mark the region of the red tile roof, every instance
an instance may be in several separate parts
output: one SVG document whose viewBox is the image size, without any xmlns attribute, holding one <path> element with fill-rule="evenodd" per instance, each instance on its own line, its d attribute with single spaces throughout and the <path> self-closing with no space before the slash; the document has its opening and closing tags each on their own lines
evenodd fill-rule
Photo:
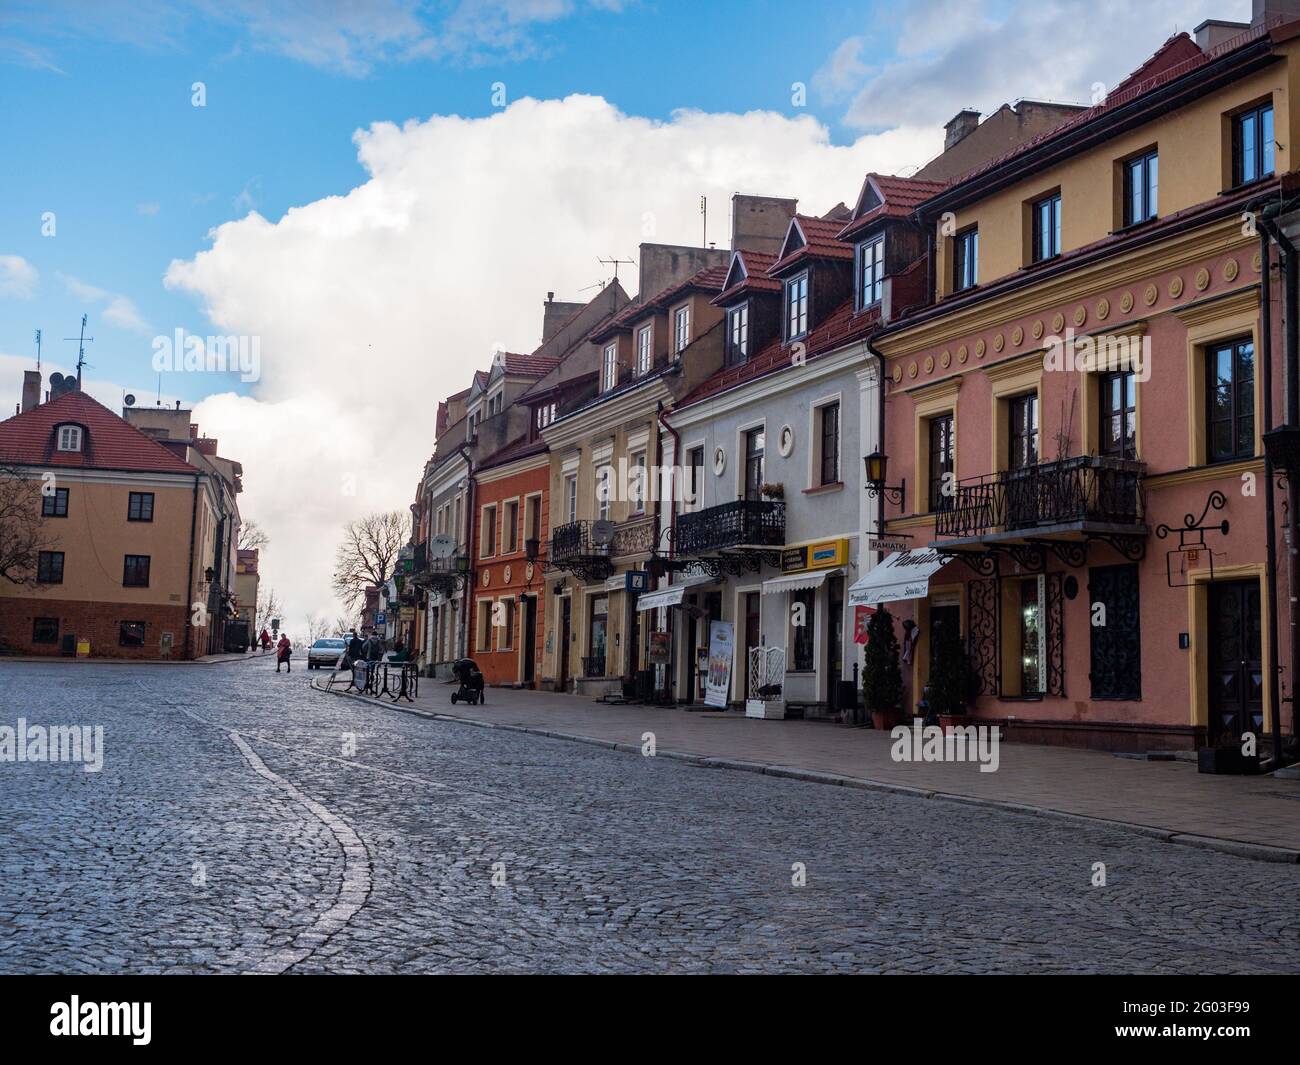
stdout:
<svg viewBox="0 0 1300 1065">
<path fill-rule="evenodd" d="M 480 462 L 478 466 L 479 470 L 497 467 L 513 461 L 546 452 L 548 448 L 546 441 L 540 437 L 532 440 L 525 436 L 507 445 Z"/>
<path fill-rule="evenodd" d="M 664 289 L 647 299 L 631 303 L 590 333 L 590 340 L 598 343 L 618 332 L 629 332 L 633 324 L 649 315 L 666 309 L 673 302 L 689 291 L 719 292 L 725 282 L 728 271 L 728 266 L 711 266 L 702 269 L 684 281 Z"/>
<path fill-rule="evenodd" d="M 680 409 L 716 396 L 738 386 L 769 375 L 793 365 L 793 346 L 775 338 L 739 365 L 722 369 L 699 384 L 676 405 L 675 409 Z M 860 314 L 854 312 L 852 299 L 847 299 L 835 308 L 825 320 L 803 339 L 804 353 L 809 361 L 839 348 L 870 333 L 879 322 L 879 304 Z"/>
<path fill-rule="evenodd" d="M 560 364 L 561 360 L 560 356 L 551 356 L 535 354 L 503 353 L 504 367 L 506 373 L 511 375 L 541 377 Z"/>
<path fill-rule="evenodd" d="M 0 462 L 31 466 L 193 474 L 201 472 L 83 392 L 73 391 L 0 422 Z M 83 448 L 78 452 L 56 450 L 55 427 L 66 423 L 83 426 Z"/>
<path fill-rule="evenodd" d="M 832 219 L 796 214 L 791 223 L 792 227 L 797 225 L 805 243 L 787 254 L 770 268 L 769 274 L 776 275 L 806 258 L 852 259 L 854 253 L 851 245 L 840 240 L 839 233 L 844 227 L 843 219 Z"/>
<path fill-rule="evenodd" d="M 734 300 L 737 296 L 754 292 L 780 293 L 782 289 L 782 282 L 768 276 L 768 272 L 776 261 L 775 255 L 751 250 L 737 250 L 733 256 L 733 263 L 737 261 L 743 269 L 744 277 L 721 292 L 712 302 L 716 305 L 723 305 Z"/>
<path fill-rule="evenodd" d="M 866 175 L 862 191 L 851 220 L 838 234 L 840 240 L 849 240 L 881 218 L 907 218 L 922 202 L 946 188 L 946 182 L 879 174 L 873 172 Z M 868 189 L 873 190 L 880 202 L 869 208 L 863 209 Z"/>
</svg>

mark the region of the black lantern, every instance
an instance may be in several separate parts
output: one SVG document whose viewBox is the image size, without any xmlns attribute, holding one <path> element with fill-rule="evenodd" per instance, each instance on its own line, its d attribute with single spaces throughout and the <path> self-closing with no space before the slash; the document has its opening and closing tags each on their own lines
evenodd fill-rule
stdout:
<svg viewBox="0 0 1300 1065">
<path fill-rule="evenodd" d="M 536 537 L 529 537 L 525 542 L 526 557 L 529 562 L 536 562 L 539 554 L 540 546 L 540 540 Z"/>
<path fill-rule="evenodd" d="M 1263 440 L 1265 451 L 1275 470 L 1283 471 L 1291 477 L 1300 472 L 1300 427 L 1284 425 L 1275 428 L 1263 434 Z"/>
<path fill-rule="evenodd" d="M 888 456 L 877 450 L 863 457 L 867 481 L 866 490 L 871 497 L 882 496 L 900 507 L 904 507 L 905 491 L 905 478 L 896 486 L 886 485 Z"/>
</svg>

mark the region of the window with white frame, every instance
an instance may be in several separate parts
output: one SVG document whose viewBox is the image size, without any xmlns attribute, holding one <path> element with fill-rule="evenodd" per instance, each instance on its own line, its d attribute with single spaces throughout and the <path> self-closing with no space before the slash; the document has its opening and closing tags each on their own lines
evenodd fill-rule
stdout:
<svg viewBox="0 0 1300 1065">
<path fill-rule="evenodd" d="M 644 375 L 649 373 L 652 364 L 651 325 L 646 325 L 639 330 L 637 336 L 637 375 Z"/>
<path fill-rule="evenodd" d="M 690 340 L 690 305 L 686 304 L 676 309 L 673 316 L 674 330 L 674 353 L 680 353 L 688 344 Z"/>
<path fill-rule="evenodd" d="M 728 310 L 727 315 L 728 328 L 726 360 L 728 365 L 739 364 L 747 359 L 748 349 L 749 303 L 745 302 Z"/>
<path fill-rule="evenodd" d="M 647 456 L 645 451 L 638 451 L 632 455 L 630 465 L 629 489 L 631 504 L 631 512 L 638 515 L 644 513 L 647 499 Z"/>
<path fill-rule="evenodd" d="M 859 278 L 859 309 L 865 309 L 881 301 L 883 289 L 883 258 L 884 236 L 881 235 L 872 240 L 864 242 L 858 246 Z"/>
<path fill-rule="evenodd" d="M 491 557 L 497 553 L 497 507 L 494 503 L 483 507 L 481 538 L 481 557 Z"/>
<path fill-rule="evenodd" d="M 609 520 L 611 512 L 612 480 L 611 475 L 611 468 L 607 463 L 603 463 L 597 468 L 596 479 L 597 514 L 598 520 Z"/>
<path fill-rule="evenodd" d="M 605 346 L 603 357 L 602 390 L 608 391 L 614 388 L 617 383 L 617 342 Z"/>
<path fill-rule="evenodd" d="M 566 523 L 571 523 L 577 520 L 577 474 L 570 474 L 565 477 L 564 491 L 565 511 L 565 517 Z"/>
<path fill-rule="evenodd" d="M 78 452 L 82 450 L 83 431 L 80 426 L 72 425 L 59 426 L 57 440 L 57 451 Z"/>
<path fill-rule="evenodd" d="M 786 318 L 787 340 L 793 340 L 806 335 L 808 328 L 808 293 L 809 277 L 806 271 L 788 280 L 785 287 L 787 313 Z"/>
<path fill-rule="evenodd" d="M 518 550 L 518 526 L 519 504 L 518 500 L 511 500 L 504 503 L 502 537 L 503 553 L 512 553 Z"/>
</svg>

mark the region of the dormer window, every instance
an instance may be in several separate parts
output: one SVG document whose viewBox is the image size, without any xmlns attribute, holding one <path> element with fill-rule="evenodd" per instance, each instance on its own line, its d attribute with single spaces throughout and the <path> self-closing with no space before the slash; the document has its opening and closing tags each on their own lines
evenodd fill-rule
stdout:
<svg viewBox="0 0 1300 1065">
<path fill-rule="evenodd" d="M 882 298 L 883 284 L 883 256 L 884 238 L 883 234 L 874 239 L 859 244 L 857 248 L 859 285 L 858 296 L 858 310 L 864 310 L 880 302 Z"/>
<path fill-rule="evenodd" d="M 614 342 L 609 344 L 604 348 L 602 374 L 602 391 L 608 391 L 614 388 L 617 383 L 617 344 Z"/>
<path fill-rule="evenodd" d="M 727 365 L 734 365 L 744 362 L 748 352 L 749 305 L 747 301 L 727 311 L 727 350 L 726 357 Z"/>
<path fill-rule="evenodd" d="M 644 375 L 650 372 L 652 363 L 651 326 L 647 324 L 637 332 L 637 355 L 636 362 L 638 375 Z"/>
<path fill-rule="evenodd" d="M 67 452 L 81 452 L 83 445 L 83 430 L 80 426 L 72 425 L 61 425 L 57 431 L 57 450 Z"/>
<path fill-rule="evenodd" d="M 785 290 L 787 342 L 806 335 L 808 328 L 808 301 L 809 275 L 806 271 L 786 281 Z"/>
<path fill-rule="evenodd" d="M 674 328 L 674 353 L 679 353 L 686 347 L 690 340 L 690 307 L 688 303 L 676 309 L 673 316 Z"/>
</svg>

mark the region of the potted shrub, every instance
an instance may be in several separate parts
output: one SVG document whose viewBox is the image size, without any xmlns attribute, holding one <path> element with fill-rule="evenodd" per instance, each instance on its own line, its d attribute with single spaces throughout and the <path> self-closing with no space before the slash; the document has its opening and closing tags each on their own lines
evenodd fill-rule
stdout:
<svg viewBox="0 0 1300 1065">
<path fill-rule="evenodd" d="M 936 628 L 933 639 L 930 676 L 927 688 L 929 705 L 932 712 L 938 715 L 939 723 L 945 730 L 970 724 L 972 719 L 967 711 L 976 698 L 979 688 L 978 676 L 970 663 L 967 651 L 955 626 L 939 624 Z"/>
<path fill-rule="evenodd" d="M 903 684 L 899 658 L 899 646 L 894 630 L 894 619 L 887 609 L 881 604 L 868 621 L 863 673 L 863 704 L 871 712 L 874 728 L 889 730 L 903 722 L 902 700 Z"/>
<path fill-rule="evenodd" d="M 764 498 L 774 500 L 780 500 L 784 498 L 784 488 L 783 483 L 763 483 L 760 487 L 760 493 Z"/>
</svg>

